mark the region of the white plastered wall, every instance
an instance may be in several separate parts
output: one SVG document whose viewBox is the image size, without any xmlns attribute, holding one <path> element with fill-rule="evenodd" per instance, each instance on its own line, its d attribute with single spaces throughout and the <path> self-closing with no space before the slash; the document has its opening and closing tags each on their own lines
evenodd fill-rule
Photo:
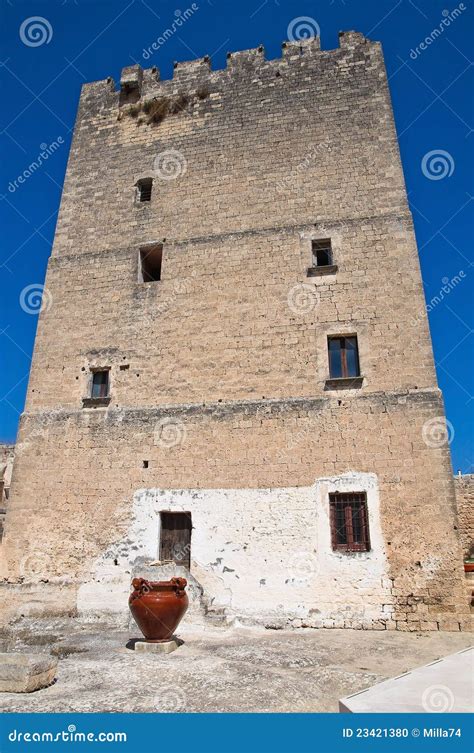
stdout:
<svg viewBox="0 0 474 753">
<path fill-rule="evenodd" d="M 152 561 L 158 559 L 161 511 L 184 511 L 192 514 L 191 572 L 203 587 L 206 604 L 225 609 L 227 614 L 267 624 L 286 624 L 321 626 L 362 626 L 389 617 L 391 583 L 387 576 L 388 567 L 381 527 L 378 484 L 375 474 L 350 472 L 333 478 L 319 478 L 312 487 L 264 489 L 219 489 L 179 490 L 143 489 L 135 492 L 129 530 L 125 537 L 107 550 L 95 563 L 90 580 L 79 589 L 78 608 L 81 615 L 106 609 L 117 614 L 126 614 L 131 572 L 136 560 Z M 332 551 L 329 520 L 329 493 L 366 491 L 371 544 L 371 551 L 350 554 Z"/>
</svg>

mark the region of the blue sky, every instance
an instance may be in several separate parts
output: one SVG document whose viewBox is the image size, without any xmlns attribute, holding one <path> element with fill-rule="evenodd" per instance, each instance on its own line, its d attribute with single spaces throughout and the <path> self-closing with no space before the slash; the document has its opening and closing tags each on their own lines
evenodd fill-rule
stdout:
<svg viewBox="0 0 474 753">
<path fill-rule="evenodd" d="M 0 0 L 1 162 L 0 206 L 2 233 L 0 277 L 0 441 L 14 441 L 20 413 L 23 408 L 39 309 L 33 292 L 43 283 L 51 247 L 81 83 L 113 76 L 117 82 L 122 67 L 139 61 L 146 67 L 159 66 L 162 78 L 171 78 L 173 62 L 210 54 L 214 68 L 224 68 L 226 52 L 263 45 L 269 58 L 278 57 L 292 20 L 297 33 L 320 28 L 323 49 L 336 48 L 338 31 L 354 29 L 383 44 L 410 204 L 414 216 L 426 298 L 431 304 L 429 314 L 439 383 L 445 398 L 454 470 L 473 471 L 472 430 L 474 409 L 472 327 L 472 196 L 472 72 L 470 57 L 474 12 L 471 2 L 441 0 L 325 0 L 318 2 L 279 0 L 196 0 L 197 11 L 147 60 L 142 53 L 192 4 L 192 0 L 147 0 L 27 2 Z M 18 178 L 46 147 L 57 143 L 41 167 L 21 183 Z"/>
</svg>

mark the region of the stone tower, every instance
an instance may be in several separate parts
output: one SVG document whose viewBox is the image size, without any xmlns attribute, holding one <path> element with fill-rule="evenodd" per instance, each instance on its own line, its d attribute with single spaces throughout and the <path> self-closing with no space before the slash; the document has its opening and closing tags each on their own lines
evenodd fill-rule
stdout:
<svg viewBox="0 0 474 753">
<path fill-rule="evenodd" d="M 229 54 L 226 70 L 211 70 L 209 58 L 176 64 L 172 80 L 161 81 L 157 69 L 125 68 L 118 92 L 111 78 L 83 86 L 46 285 L 48 303 L 40 317 L 25 411 L 22 415 L 2 551 L 6 584 L 1 593 L 16 612 L 125 613 L 131 573 L 139 563 L 171 560 L 190 571 L 208 609 L 266 624 L 413 630 L 460 629 L 467 621 L 451 467 L 442 398 L 437 386 L 412 221 L 407 201 L 381 46 L 354 32 L 341 33 L 339 49 L 321 52 L 318 38 L 284 44 L 281 59 L 266 60 L 263 48 Z"/>
</svg>

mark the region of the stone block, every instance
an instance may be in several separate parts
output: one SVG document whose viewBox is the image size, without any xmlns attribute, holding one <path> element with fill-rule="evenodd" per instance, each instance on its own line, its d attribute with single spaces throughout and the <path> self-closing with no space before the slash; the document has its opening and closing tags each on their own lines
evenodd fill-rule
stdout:
<svg viewBox="0 0 474 753">
<path fill-rule="evenodd" d="M 183 642 L 176 639 L 171 639 L 173 640 L 155 643 L 144 641 L 137 641 L 134 645 L 134 650 L 138 653 L 170 654 L 178 648 Z"/>
<path fill-rule="evenodd" d="M 58 658 L 42 654 L 0 653 L 0 692 L 28 693 L 48 686 L 55 680 Z"/>
</svg>

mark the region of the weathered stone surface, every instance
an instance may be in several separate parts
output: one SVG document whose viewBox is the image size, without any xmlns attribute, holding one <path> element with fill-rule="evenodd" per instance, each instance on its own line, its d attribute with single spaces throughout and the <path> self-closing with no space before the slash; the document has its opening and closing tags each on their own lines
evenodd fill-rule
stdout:
<svg viewBox="0 0 474 753">
<path fill-rule="evenodd" d="M 466 474 L 464 475 L 456 475 L 454 478 L 459 529 L 462 545 L 463 553 L 465 557 L 474 556 L 474 474 Z"/>
<path fill-rule="evenodd" d="M 40 692 L 22 696 L 4 694 L 0 695 L 0 710 L 15 712 L 144 712 L 169 711 L 194 712 L 337 712 L 339 699 L 470 645 L 470 637 L 462 632 L 417 634 L 396 631 L 388 632 L 333 630 L 263 631 L 257 628 L 234 629 L 212 628 L 183 631 L 184 644 L 170 656 L 138 654 L 126 648 L 127 641 L 137 636 L 136 631 L 114 631 L 113 626 L 102 623 L 101 629 L 108 642 L 101 641 L 96 629 L 91 626 L 90 641 L 86 651 L 68 656 L 59 662 L 60 681 Z M 83 636 L 84 649 L 89 635 L 85 626 L 53 620 L 48 627 L 45 620 L 28 620 L 32 639 L 36 632 Z M 23 624 L 9 628 L 12 639 L 21 631 L 23 650 L 28 651 L 27 625 Z"/>
<path fill-rule="evenodd" d="M 0 692 L 27 693 L 49 686 L 55 678 L 58 661 L 55 657 L 42 654 L 0 653 Z"/>
</svg>

